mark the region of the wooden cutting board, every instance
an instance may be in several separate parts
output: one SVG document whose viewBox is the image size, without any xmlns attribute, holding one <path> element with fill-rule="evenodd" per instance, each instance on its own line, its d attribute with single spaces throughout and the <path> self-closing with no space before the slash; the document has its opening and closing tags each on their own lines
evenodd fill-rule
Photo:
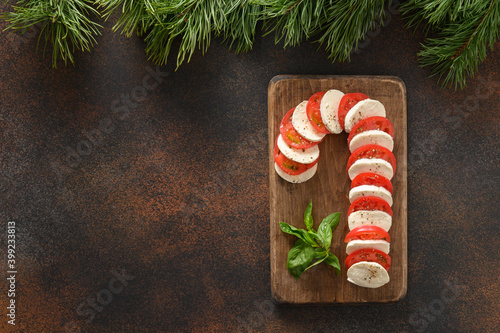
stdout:
<svg viewBox="0 0 500 333">
<path fill-rule="evenodd" d="M 407 154 L 406 91 L 404 83 L 398 77 L 382 76 L 301 76 L 281 75 L 273 78 L 270 82 L 268 90 L 269 169 L 270 175 L 270 228 L 271 286 L 273 298 L 280 303 L 303 304 L 354 303 L 377 302 L 394 302 L 404 298 L 407 288 Z M 286 112 L 316 92 L 329 90 L 338 89 L 345 93 L 361 92 L 383 103 L 386 109 L 388 119 L 393 123 L 395 131 L 395 147 L 393 152 L 397 161 L 396 173 L 392 181 L 394 189 L 393 224 L 390 230 L 391 242 L 390 256 L 393 262 L 389 272 L 391 281 L 383 287 L 375 289 L 362 288 L 347 282 L 345 263 L 346 256 L 344 238 L 348 231 L 347 214 L 349 204 L 348 195 L 351 183 L 346 170 L 347 161 L 350 154 L 347 145 L 347 133 L 328 135 L 320 145 L 320 156 L 316 175 L 307 182 L 300 184 L 291 184 L 281 179 L 275 171 L 273 155 L 275 140 L 279 132 L 279 125 Z M 297 239 L 293 236 L 285 234 L 279 229 L 279 220 L 304 229 L 303 213 L 310 199 L 313 203 L 313 216 L 316 229 L 324 217 L 334 212 L 342 212 L 340 223 L 334 231 L 331 250 L 340 260 L 342 271 L 337 277 L 332 268 L 324 264 L 318 265 L 304 273 L 297 282 L 289 273 L 286 267 L 287 253 Z"/>
</svg>

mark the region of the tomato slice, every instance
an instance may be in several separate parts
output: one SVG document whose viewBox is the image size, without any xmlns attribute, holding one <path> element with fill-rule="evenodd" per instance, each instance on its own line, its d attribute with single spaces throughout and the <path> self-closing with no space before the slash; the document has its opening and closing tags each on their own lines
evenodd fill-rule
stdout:
<svg viewBox="0 0 500 333">
<path fill-rule="evenodd" d="M 380 175 L 370 172 L 362 173 L 355 177 L 352 181 L 351 185 L 351 189 L 363 185 L 372 185 L 385 188 L 387 190 L 392 194 L 393 192 L 393 188 L 392 184 L 390 180 Z"/>
<path fill-rule="evenodd" d="M 348 217 L 352 213 L 356 211 L 364 210 L 371 211 L 382 211 L 392 216 L 393 214 L 392 210 L 389 204 L 384 200 L 378 197 L 372 196 L 368 196 L 364 197 L 361 197 L 353 201 L 350 206 L 348 210 Z"/>
<path fill-rule="evenodd" d="M 389 271 L 391 264 L 391 260 L 390 256 L 383 252 L 375 249 L 361 249 L 354 252 L 347 256 L 345 263 L 346 263 L 346 268 L 348 269 L 353 265 L 358 262 L 365 261 L 371 262 L 375 262 L 381 265 L 387 271 Z"/>
<path fill-rule="evenodd" d="M 347 165 L 347 170 L 349 170 L 352 165 L 359 159 L 366 158 L 370 159 L 375 158 L 382 159 L 390 163 L 393 169 L 394 173 L 396 169 L 396 161 L 395 157 L 391 151 L 386 148 L 379 145 L 370 144 L 360 147 L 353 152 L 349 158 Z"/>
<path fill-rule="evenodd" d="M 394 129 L 392 124 L 387 118 L 378 116 L 370 117 L 361 120 L 354 126 L 349 134 L 348 141 L 348 146 L 354 136 L 365 131 L 374 130 L 379 130 L 383 131 L 389 135 L 394 138 Z"/>
<path fill-rule="evenodd" d="M 314 128 L 321 133 L 330 134 L 330 133 L 322 121 L 321 115 L 320 108 L 321 101 L 326 92 L 319 92 L 312 95 L 307 104 L 306 109 L 306 113 L 309 121 Z"/>
<path fill-rule="evenodd" d="M 293 108 L 287 112 L 283 118 L 280 127 L 280 132 L 282 136 L 284 141 L 290 146 L 294 148 L 301 149 L 306 149 L 318 144 L 319 143 L 309 141 L 300 135 L 295 129 L 292 124 L 292 116 L 295 108 Z"/>
<path fill-rule="evenodd" d="M 277 140 L 276 140 L 274 152 L 274 160 L 283 171 L 290 175 L 298 175 L 304 172 L 312 167 L 317 163 L 318 159 L 312 163 L 306 164 L 296 162 L 289 159 L 280 151 L 277 145 Z"/>
<path fill-rule="evenodd" d="M 377 226 L 367 225 L 362 225 L 350 231 L 346 236 L 344 242 L 347 243 L 354 240 L 384 240 L 390 243 L 390 237 L 388 233 L 383 229 Z"/>
<path fill-rule="evenodd" d="M 339 104 L 338 115 L 339 122 L 343 130 L 345 130 L 345 118 L 349 110 L 360 101 L 363 100 L 370 98 L 368 96 L 362 93 L 348 93 L 343 96 Z"/>
</svg>

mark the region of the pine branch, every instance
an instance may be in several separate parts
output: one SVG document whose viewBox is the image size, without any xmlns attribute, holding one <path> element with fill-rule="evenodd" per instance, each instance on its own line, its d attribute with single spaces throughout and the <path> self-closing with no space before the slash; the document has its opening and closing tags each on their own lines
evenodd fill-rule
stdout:
<svg viewBox="0 0 500 333">
<path fill-rule="evenodd" d="M 147 0 L 97 0 L 99 7 L 104 12 L 104 16 L 107 20 L 115 10 L 120 10 L 121 6 L 121 14 L 116 24 L 114 25 L 113 30 L 116 31 L 121 30 L 127 37 L 131 37 L 134 32 L 141 36 L 151 29 L 157 19 L 153 12 L 152 3 L 154 2 Z"/>
<path fill-rule="evenodd" d="M 67 66 L 68 59 L 74 65 L 74 58 L 73 54 L 75 50 L 88 51 L 96 43 L 95 36 L 100 34 L 99 29 L 101 26 L 90 18 L 93 15 L 98 15 L 98 12 L 90 5 L 94 2 L 88 0 L 23 0 L 16 3 L 12 12 L 7 12 L 1 17 L 9 23 L 7 29 L 17 30 L 24 32 L 32 26 L 41 26 L 41 30 L 38 43 L 43 36 L 45 40 L 44 54 L 49 43 L 52 43 L 52 61 L 53 67 L 57 67 L 57 61 L 60 57 Z"/>
<path fill-rule="evenodd" d="M 262 6 L 260 14 L 260 19 L 265 21 L 264 30 L 266 31 L 266 35 L 275 31 L 275 42 L 277 43 L 284 39 L 284 46 L 297 46 L 304 38 L 307 39 L 320 30 L 322 22 L 327 20 L 325 9 L 325 0 L 253 0 L 252 3 Z"/>
<path fill-rule="evenodd" d="M 429 25 L 425 28 L 434 27 L 442 27 L 445 22 L 457 20 L 458 16 L 464 13 L 473 16 L 474 14 L 475 1 L 467 0 L 414 0 L 403 3 L 400 8 L 403 14 L 407 19 L 407 27 L 415 27 L 422 23 Z"/>
<path fill-rule="evenodd" d="M 333 61 L 348 61 L 352 51 L 356 50 L 368 31 L 384 18 L 384 0 L 38 0 L 19 0 L 12 11 L 1 16 L 9 22 L 8 29 L 24 31 L 35 25 L 41 27 L 39 41 L 45 39 L 45 50 L 48 44 L 52 44 L 52 61 L 55 68 L 59 59 L 73 63 L 75 50 L 89 50 L 96 42 L 95 38 L 101 26 L 92 19 L 98 13 L 92 6 L 96 4 L 107 20 L 114 11 L 119 11 L 120 15 L 113 29 L 119 30 L 128 37 L 135 33 L 144 38 L 149 58 L 160 64 L 166 64 L 174 41 L 181 40 L 177 56 L 177 66 L 190 59 L 197 47 L 205 54 L 213 36 L 221 36 L 227 44 L 238 52 L 252 50 L 258 22 L 262 20 L 265 34 L 275 33 L 275 43 L 283 41 L 285 47 L 299 45 L 302 41 L 314 38 L 324 47 Z M 473 76 L 486 56 L 488 46 L 492 51 L 499 34 L 500 22 L 500 0 L 409 0 L 401 6 L 408 27 L 418 27 L 423 22 L 425 34 L 433 30 L 434 37 L 426 39 L 418 58 L 422 66 L 430 66 L 432 75 L 436 75 L 443 86 L 452 85 L 464 88 L 467 76 Z"/>
<path fill-rule="evenodd" d="M 328 27 L 319 40 L 320 44 L 324 45 L 332 61 L 341 61 L 350 60 L 350 55 L 353 50 L 357 50 L 359 42 L 363 40 L 368 30 L 374 28 L 377 21 L 381 22 L 385 18 L 384 7 L 384 1 L 380 0 L 354 0 L 350 1 L 342 1 L 330 2 L 325 11 L 328 21 L 324 24 Z"/>
<path fill-rule="evenodd" d="M 226 25 L 222 33 L 225 41 L 229 44 L 230 50 L 236 42 L 236 53 L 246 52 L 252 49 L 254 38 L 255 40 L 256 28 L 259 19 L 258 15 L 261 11 L 262 7 L 257 4 L 253 4 L 248 0 L 238 0 L 234 2 L 233 7 L 230 7 L 226 14 Z"/>
<path fill-rule="evenodd" d="M 161 64 L 166 63 L 174 39 L 179 36 L 181 38 L 181 42 L 177 58 L 177 67 L 181 64 L 187 56 L 188 63 L 197 46 L 205 53 L 210 45 L 211 37 L 212 32 L 220 33 L 225 25 L 226 19 L 225 14 L 227 7 L 226 0 L 215 1 L 211 0 L 173 0 L 171 1 L 154 1 L 152 4 L 152 11 L 159 18 L 155 26 L 145 38 L 147 45 L 146 52 L 150 54 L 150 58 Z"/>
<path fill-rule="evenodd" d="M 427 1 L 413 1 L 405 5 L 404 10 L 405 15 L 409 16 L 409 24 L 413 25 L 417 20 L 414 15 L 418 15 L 420 20 L 428 20 L 427 24 L 437 28 L 437 36 L 433 38 L 428 38 L 423 45 L 423 50 L 418 54 L 420 63 L 423 67 L 431 66 L 431 76 L 438 76 L 438 82 L 441 82 L 442 87 L 450 86 L 459 87 L 463 89 L 466 85 L 467 76 L 473 77 L 477 71 L 479 64 L 485 60 L 488 47 L 492 50 L 499 35 L 500 21 L 500 1 L 496 0 L 486 1 L 450 1 L 425 0 Z M 446 5 L 445 9 L 438 8 Z M 420 10 L 419 15 L 414 13 Z"/>
</svg>

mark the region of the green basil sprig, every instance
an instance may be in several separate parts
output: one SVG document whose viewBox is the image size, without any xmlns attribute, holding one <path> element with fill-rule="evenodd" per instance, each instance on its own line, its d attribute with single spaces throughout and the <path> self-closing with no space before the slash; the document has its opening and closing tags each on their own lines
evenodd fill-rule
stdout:
<svg viewBox="0 0 500 333">
<path fill-rule="evenodd" d="M 289 272 L 295 279 L 299 279 L 301 274 L 310 268 L 323 262 L 331 266 L 335 269 L 336 274 L 340 274 L 340 266 L 338 258 L 334 254 L 329 252 L 331 244 L 333 229 L 337 228 L 340 218 L 340 213 L 333 213 L 324 218 L 316 232 L 313 227 L 312 208 L 312 200 L 308 205 L 304 213 L 304 223 L 307 230 L 297 228 L 283 222 L 279 222 L 281 230 L 285 233 L 293 235 L 299 238 L 289 252 L 287 259 L 287 267 Z"/>
</svg>

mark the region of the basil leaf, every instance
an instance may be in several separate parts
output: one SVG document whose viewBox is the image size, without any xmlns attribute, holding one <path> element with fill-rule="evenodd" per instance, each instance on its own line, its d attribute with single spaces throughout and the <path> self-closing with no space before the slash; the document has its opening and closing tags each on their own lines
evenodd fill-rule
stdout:
<svg viewBox="0 0 500 333">
<path fill-rule="evenodd" d="M 327 256 L 327 251 L 320 247 L 316 248 L 315 247 L 315 251 L 314 258 L 316 259 L 320 259 Z"/>
<path fill-rule="evenodd" d="M 330 253 L 329 254 L 325 259 L 325 263 L 326 263 L 334 268 L 337 275 L 340 273 L 341 267 L 340 269 L 340 264 L 338 259 L 334 254 Z"/>
<path fill-rule="evenodd" d="M 314 247 L 318 247 L 319 246 L 315 241 L 310 233 L 303 229 L 299 229 L 292 226 L 288 224 L 283 222 L 279 222 L 280 226 L 280 229 L 284 232 L 288 234 L 294 235 L 308 244 Z"/>
<path fill-rule="evenodd" d="M 312 212 L 312 201 L 310 201 L 304 213 L 304 222 L 306 226 L 307 230 L 311 231 L 313 227 L 313 223 Z"/>
<path fill-rule="evenodd" d="M 322 247 L 326 250 L 330 248 L 332 235 L 332 231 L 329 225 L 327 224 L 322 223 L 319 227 L 317 233 Z"/>
<path fill-rule="evenodd" d="M 330 225 L 330 227 L 332 230 L 333 231 L 337 226 L 339 224 L 340 218 L 341 213 L 337 212 L 338 213 L 333 213 L 329 215 L 325 218 L 323 219 L 322 223 L 326 223 Z"/>
<path fill-rule="evenodd" d="M 323 220 L 318 228 L 317 234 L 322 245 L 325 250 L 329 249 L 331 245 L 332 234 L 332 230 L 337 226 L 340 220 L 340 213 L 333 213 L 328 216 Z"/>
<path fill-rule="evenodd" d="M 308 232 L 311 237 L 318 242 L 321 243 L 321 239 L 318 235 L 314 230 L 312 230 Z"/>
<path fill-rule="evenodd" d="M 324 261 L 326 261 L 324 260 L 328 257 L 326 256 L 325 255 L 322 259 L 318 260 L 306 268 L 307 271 L 308 269 L 313 267 L 319 264 Z"/>
<path fill-rule="evenodd" d="M 289 251 L 287 259 L 287 268 L 290 273 L 294 278 L 298 280 L 300 276 L 307 268 L 307 267 L 312 261 L 314 257 L 314 251 L 313 247 L 303 241 L 304 240 L 298 239 L 295 243 L 293 247 Z"/>
</svg>

